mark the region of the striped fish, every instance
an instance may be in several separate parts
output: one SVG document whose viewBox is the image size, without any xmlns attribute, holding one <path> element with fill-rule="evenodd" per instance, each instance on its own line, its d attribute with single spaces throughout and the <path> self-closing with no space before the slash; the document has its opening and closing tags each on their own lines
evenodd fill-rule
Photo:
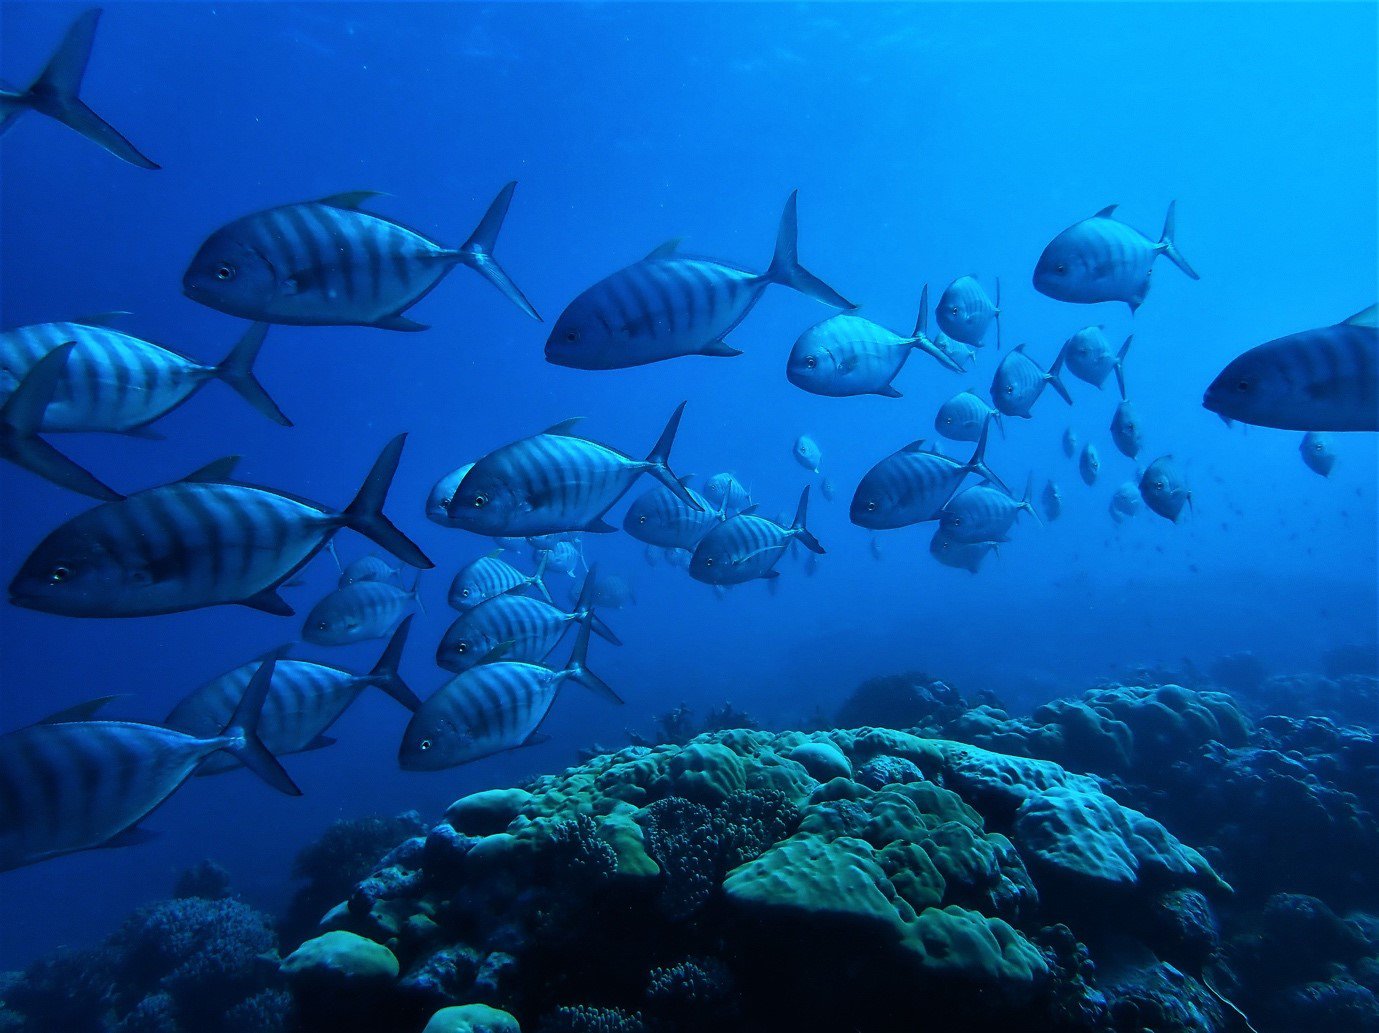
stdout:
<svg viewBox="0 0 1379 1033">
<path fill-rule="evenodd" d="M 1078 331 L 1065 342 L 1062 352 L 1068 371 L 1085 382 L 1100 389 L 1108 375 L 1115 373 L 1122 399 L 1126 397 L 1124 373 L 1124 363 L 1133 339 L 1133 335 L 1128 336 L 1118 353 L 1113 353 L 1100 326 L 1090 326 Z"/>
<path fill-rule="evenodd" d="M 392 566 L 385 560 L 375 555 L 367 555 L 354 561 L 342 570 L 337 587 L 343 587 L 360 582 L 374 582 L 394 584 L 401 574 L 401 568 Z"/>
<path fill-rule="evenodd" d="M 685 404 L 681 403 L 672 415 L 658 441 L 644 461 L 637 461 L 622 452 L 573 434 L 574 420 L 565 421 L 539 434 L 502 447 L 480 459 L 462 481 L 452 499 L 449 512 L 456 525 L 476 533 L 492 535 L 534 535 L 572 531 L 609 532 L 615 530 L 601 518 L 623 496 L 642 473 L 649 473 L 690 506 L 697 505 L 668 468 L 669 455 Z"/>
<path fill-rule="evenodd" d="M 79 514 L 51 533 L 35 548 L 9 586 L 11 601 L 19 606 L 67 616 L 120 617 L 171 613 L 231 602 L 289 617 L 294 612 L 276 590 L 319 551 L 343 526 L 356 530 L 413 567 L 428 568 L 433 564 L 381 512 L 405 439 L 405 433 L 393 439 L 381 452 L 357 496 L 342 513 L 299 498 L 229 480 L 238 456 L 217 461 L 172 484 L 155 487 Z"/>
<path fill-rule="evenodd" d="M 607 277 L 581 293 L 559 317 L 544 348 L 547 361 L 560 366 L 591 370 L 634 367 L 684 355 L 736 356 L 742 353 L 723 340 L 748 314 L 770 284 L 783 284 L 836 308 L 851 310 L 854 306 L 798 263 L 796 193 L 789 195 L 779 227 L 775 251 L 767 271 L 759 274 L 709 259 L 687 257 L 678 253 L 678 239 L 664 244 L 638 262 Z"/>
<path fill-rule="evenodd" d="M 931 539 L 929 549 L 931 556 L 944 566 L 966 570 L 975 575 L 979 570 L 982 562 L 987 555 L 997 550 L 997 544 L 992 542 L 966 543 L 956 541 L 939 526 Z"/>
<path fill-rule="evenodd" d="M 658 484 L 634 500 L 624 517 L 623 529 L 634 538 L 649 545 L 664 548 L 692 550 L 709 530 L 713 526 L 726 518 L 723 510 L 715 507 L 702 495 L 689 488 L 690 477 L 681 478 L 681 484 L 697 508 L 684 504 L 679 495 Z"/>
<path fill-rule="evenodd" d="M 723 472 L 710 477 L 705 481 L 703 496 L 711 508 L 723 510 L 728 516 L 735 515 L 753 504 L 749 490 L 731 473 Z"/>
<path fill-rule="evenodd" d="M 1153 263 L 1161 253 L 1194 281 L 1200 278 L 1178 250 L 1175 241 L 1175 202 L 1170 203 L 1161 237 L 1157 242 L 1115 218 L 1116 205 L 1109 206 L 1063 231 L 1044 249 L 1033 275 L 1033 285 L 1039 292 L 1057 300 L 1077 303 L 1126 302 L 1134 313 L 1147 295 Z"/>
<path fill-rule="evenodd" d="M 255 378 L 252 369 L 267 331 L 267 324 L 253 324 L 221 364 L 209 367 L 158 345 L 103 326 L 77 322 L 49 322 L 0 332 L 0 398 L 44 356 L 69 341 L 75 345 L 43 418 L 43 432 L 136 432 L 178 407 L 209 382 L 220 380 L 266 417 L 283 426 L 292 425 Z"/>
<path fill-rule="evenodd" d="M 543 563 L 545 568 L 573 578 L 577 576 L 577 568 L 584 561 L 581 547 L 577 542 L 565 541 L 557 541 L 545 544 L 545 536 L 527 540 L 532 544 L 532 558 L 539 568 Z"/>
<path fill-rule="evenodd" d="M 1084 447 L 1079 459 L 1079 473 L 1085 484 L 1092 487 L 1097 481 L 1101 466 L 1098 450 L 1093 442 L 1088 442 Z"/>
<path fill-rule="evenodd" d="M 1127 457 L 1133 459 L 1137 457 L 1142 447 L 1142 431 L 1137 411 L 1131 402 L 1127 400 L 1121 402 L 1114 413 L 1110 426 L 1110 430 L 1113 441 L 1119 451 Z"/>
<path fill-rule="evenodd" d="M 527 576 L 499 557 L 503 549 L 499 548 L 467 564 L 454 576 L 448 594 L 448 602 L 455 609 L 463 611 L 473 608 L 488 600 L 508 593 L 519 592 L 528 588 L 536 588 L 549 604 L 552 600 L 544 582 L 544 559 L 540 561 L 534 574 Z"/>
<path fill-rule="evenodd" d="M 421 608 L 419 588 L 421 578 L 419 571 L 412 587 L 409 591 L 390 583 L 377 581 L 358 581 L 336 589 L 317 602 L 303 622 L 302 638 L 307 642 L 323 646 L 336 646 L 385 637 L 397 626 L 413 605 Z"/>
<path fill-rule="evenodd" d="M 1293 334 L 1251 349 L 1230 362 L 1207 390 L 1202 404 L 1225 420 L 1289 430 L 1344 431 L 1379 431 L 1379 332 L 1376 328 L 1376 306 L 1371 306 L 1337 325 Z"/>
<path fill-rule="evenodd" d="M 35 725 L 0 736 L 0 872 L 72 852 L 138 841 L 137 824 L 172 795 L 203 762 L 220 751 L 228 751 L 275 789 L 293 796 L 301 793 L 258 736 L 258 725 L 276 664 L 270 658 L 255 673 L 224 728 L 204 737 L 150 724 L 89 719 L 105 700 L 67 710 Z"/>
<path fill-rule="evenodd" d="M 402 313 L 422 298 L 456 265 L 465 265 L 479 273 L 530 317 L 540 318 L 492 254 L 516 184 L 509 182 L 499 193 L 469 240 L 459 249 L 448 249 L 401 225 L 360 209 L 376 193 L 368 191 L 343 193 L 312 201 L 282 206 L 240 218 L 217 230 L 200 248 L 183 277 L 184 294 L 196 301 L 229 314 L 271 323 L 306 325 L 365 325 L 408 332 L 428 329 Z"/>
<path fill-rule="evenodd" d="M 950 398 L 941 405 L 935 417 L 934 425 L 939 434 L 950 440 L 974 442 L 980 439 L 981 433 L 988 420 L 994 420 L 1004 437 L 1003 414 L 977 395 L 974 389 L 969 389 Z"/>
<path fill-rule="evenodd" d="M 592 575 L 587 577 L 572 611 L 568 612 L 542 600 L 514 594 L 499 595 L 463 612 L 448 628 L 436 652 L 436 665 L 458 674 L 485 661 L 500 645 L 507 644 L 502 659 L 527 663 L 542 663 L 555 647 L 570 625 L 587 620 L 596 634 L 615 645 L 621 645 L 621 641 L 593 612 L 592 599 L 596 582 Z"/>
<path fill-rule="evenodd" d="M 1304 435 L 1299 447 L 1300 453 L 1306 466 L 1314 472 L 1327 478 L 1334 467 L 1337 458 L 1330 434 L 1310 431 Z"/>
<path fill-rule="evenodd" d="M 620 705 L 623 701 L 586 666 L 590 625 L 583 622 L 568 665 L 558 670 L 526 663 L 499 660 L 477 666 L 451 679 L 426 700 L 410 721 L 399 750 L 399 764 L 404 770 L 435 771 L 471 762 L 511 749 L 544 741 L 537 731 L 563 685 L 570 681 Z"/>
<path fill-rule="evenodd" d="M 1188 487 L 1172 454 L 1162 456 L 1152 462 L 1140 478 L 1139 486 L 1142 497 L 1147 507 L 1158 515 L 1176 523 L 1185 505 L 1191 505 L 1193 493 Z"/>
<path fill-rule="evenodd" d="M 327 746 L 334 742 L 324 735 L 366 688 L 377 687 L 414 713 L 421 703 L 397 673 L 412 619 L 410 615 L 400 624 L 377 663 L 367 674 L 357 674 L 313 662 L 282 658 L 282 649 L 271 655 L 276 665 L 258 725 L 258 737 L 273 755 L 279 756 Z M 163 725 L 199 737 L 212 737 L 225 726 L 264 658 L 240 666 L 200 686 L 174 707 Z M 198 776 L 215 774 L 241 766 L 234 757 L 220 754 L 208 758 L 197 770 Z"/>
<path fill-rule="evenodd" d="M 432 521 L 446 527 L 458 527 L 449 516 L 449 507 L 455 493 L 464 477 L 474 467 L 472 462 L 455 470 L 438 480 L 429 493 L 426 504 L 426 515 Z"/>
<path fill-rule="evenodd" d="M 1021 512 L 1028 512 L 1037 522 L 1041 522 L 1032 505 L 1032 478 L 1027 484 L 1023 498 L 1018 500 L 1003 491 L 985 484 L 960 490 L 944 507 L 940 514 L 940 528 L 955 542 L 966 544 L 995 541 L 999 542 L 1008 541 L 1008 534 Z"/>
<path fill-rule="evenodd" d="M 851 502 L 850 519 L 854 524 L 872 530 L 894 529 L 929 520 L 937 520 L 941 509 L 957 490 L 968 473 L 974 473 L 1004 488 L 1004 483 L 986 466 L 985 455 L 989 427 L 985 424 L 970 460 L 963 463 L 936 452 L 925 450 L 923 440 L 916 441 L 878 463 L 862 478 Z"/>
<path fill-rule="evenodd" d="M 1027 419 L 1031 417 L 1031 409 L 1043 392 L 1046 385 L 1052 386 L 1068 405 L 1073 400 L 1059 377 L 1064 360 L 1064 352 L 1060 351 L 1051 368 L 1046 372 L 1024 353 L 1025 345 L 1021 344 L 1003 358 L 996 370 L 991 388 L 993 403 L 1003 414 Z"/>
<path fill-rule="evenodd" d="M 759 578 L 774 579 L 780 575 L 774 568 L 793 540 L 798 540 L 813 553 L 823 554 L 825 550 L 805 525 L 809 490 L 807 485 L 801 495 L 793 521 L 788 526 L 756 515 L 749 510 L 738 514 L 711 529 L 694 549 L 689 568 L 690 575 L 697 580 L 712 585 L 732 585 Z"/>
<path fill-rule="evenodd" d="M 954 280 L 942 293 L 936 312 L 936 321 L 940 329 L 952 339 L 965 345 L 979 347 L 983 345 L 983 337 L 994 321 L 996 328 L 998 350 L 1000 346 L 1000 280 L 996 279 L 996 295 L 994 303 L 975 276 L 967 275 Z"/>
<path fill-rule="evenodd" d="M 101 12 L 100 8 L 91 8 L 77 17 L 42 72 L 27 90 L 17 91 L 0 86 L 0 135 L 8 130 L 19 116 L 27 111 L 34 111 L 47 116 L 71 128 L 118 158 L 140 168 L 155 170 L 160 167 L 141 153 L 111 125 L 103 120 L 80 99 L 79 94 Z"/>
</svg>

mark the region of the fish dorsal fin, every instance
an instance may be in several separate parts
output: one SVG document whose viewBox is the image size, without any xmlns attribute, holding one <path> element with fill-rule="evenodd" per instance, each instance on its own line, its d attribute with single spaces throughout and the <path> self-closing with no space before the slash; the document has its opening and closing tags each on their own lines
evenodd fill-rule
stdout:
<svg viewBox="0 0 1379 1033">
<path fill-rule="evenodd" d="M 100 327 L 108 327 L 120 319 L 131 315 L 130 311 L 118 310 L 90 314 L 73 319 L 71 322 L 81 325 Z"/>
<path fill-rule="evenodd" d="M 232 476 L 241 456 L 237 455 L 232 455 L 218 459 L 195 470 L 179 479 L 179 483 L 220 483 L 227 482 Z"/>
<path fill-rule="evenodd" d="M 110 702 L 118 697 L 114 695 L 108 695 L 77 704 L 49 715 L 35 723 L 40 725 L 49 724 L 58 724 L 78 722 L 92 719 L 98 711 Z"/>
<path fill-rule="evenodd" d="M 904 446 L 900 451 L 904 453 L 916 453 L 924 451 L 924 447 L 926 443 L 926 439 L 919 439 Z"/>
<path fill-rule="evenodd" d="M 651 260 L 667 258 L 675 255 L 683 239 L 677 237 L 666 241 L 658 246 L 645 256 L 645 260 Z"/>
<path fill-rule="evenodd" d="M 1093 218 L 1112 218 L 1119 204 L 1111 204 L 1096 212 Z"/>
<path fill-rule="evenodd" d="M 356 190 L 343 192 L 320 198 L 317 203 L 327 206 L 345 210 L 359 210 L 360 206 L 375 197 L 382 196 L 382 192 L 370 190 Z"/>
<path fill-rule="evenodd" d="M 562 436 L 578 436 L 573 433 L 576 425 L 583 420 L 583 417 L 573 417 L 551 426 L 542 432 L 544 434 Z"/>
<path fill-rule="evenodd" d="M 1026 343 L 1021 343 L 1015 347 L 1014 352 L 1023 354 L 1026 347 Z"/>
<path fill-rule="evenodd" d="M 1373 305 L 1357 313 L 1344 321 L 1343 325 L 1374 328 L 1376 325 L 1376 310 L 1379 306 Z"/>
</svg>

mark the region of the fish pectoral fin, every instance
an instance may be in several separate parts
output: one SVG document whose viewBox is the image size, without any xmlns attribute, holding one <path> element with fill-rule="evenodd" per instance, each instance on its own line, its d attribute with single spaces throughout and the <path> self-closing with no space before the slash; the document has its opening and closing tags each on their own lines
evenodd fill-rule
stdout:
<svg viewBox="0 0 1379 1033">
<path fill-rule="evenodd" d="M 135 826 L 123 830 L 100 845 L 96 849 L 116 849 L 146 844 L 155 840 L 159 837 L 159 833 L 146 830 Z"/>
<path fill-rule="evenodd" d="M 400 314 L 395 314 L 375 321 L 371 325 L 377 328 L 406 332 L 420 332 L 430 329 L 429 325 L 420 323 L 410 319 Z"/>
<path fill-rule="evenodd" d="M 780 572 L 773 570 L 769 570 L 760 575 L 760 579 L 773 580 L 780 577 Z"/>
<path fill-rule="evenodd" d="M 734 348 L 721 338 L 710 342 L 700 349 L 700 354 L 718 357 L 734 357 L 743 354 L 742 350 Z"/>
<path fill-rule="evenodd" d="M 612 533 L 617 531 L 618 529 L 609 524 L 601 518 L 596 518 L 583 527 L 582 530 L 592 533 Z M 573 576 L 573 571 L 570 575 Z"/>
<path fill-rule="evenodd" d="M 292 607 L 278 592 L 276 586 L 272 586 L 244 599 L 238 601 L 239 605 L 275 615 L 284 616 L 292 616 L 296 613 Z"/>
<path fill-rule="evenodd" d="M 902 393 L 889 384 L 887 384 L 873 392 L 876 395 L 893 398 L 898 398 L 902 397 Z"/>
<path fill-rule="evenodd" d="M 550 741 L 552 736 L 534 730 L 520 745 L 523 747 L 528 747 L 541 745 Z"/>
<path fill-rule="evenodd" d="M 319 735 L 305 745 L 299 752 L 313 751 L 323 749 L 333 745 L 338 741 L 335 738 L 324 735 Z"/>
</svg>

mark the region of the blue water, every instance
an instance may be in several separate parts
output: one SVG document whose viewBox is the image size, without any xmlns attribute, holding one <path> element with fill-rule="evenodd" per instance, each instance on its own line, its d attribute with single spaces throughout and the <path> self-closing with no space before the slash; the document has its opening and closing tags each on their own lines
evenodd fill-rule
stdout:
<svg viewBox="0 0 1379 1033">
<path fill-rule="evenodd" d="M 623 709 L 574 690 L 556 702 L 545 744 L 435 775 L 401 773 L 394 758 L 406 714 L 382 695 L 365 695 L 333 730 L 339 745 L 286 761 L 305 798 L 280 798 L 243 772 L 189 783 L 145 824 L 161 837 L 134 850 L 87 852 L 0 876 L 0 970 L 63 944 L 99 940 L 134 904 L 165 895 L 177 871 L 205 856 L 227 865 L 240 892 L 264 908 L 283 903 L 292 855 L 336 817 L 416 808 L 430 817 L 459 795 L 572 763 L 577 747 L 625 742 L 624 732 L 683 699 L 702 709 L 728 699 L 778 727 L 837 704 L 862 677 L 913 668 L 1027 703 L 1077 691 L 1118 666 L 1253 650 L 1278 670 L 1313 669 L 1326 648 L 1376 639 L 1376 447 L 1374 435 L 1337 435 L 1338 465 L 1328 481 L 1303 468 L 1295 432 L 1228 429 L 1200 406 L 1201 391 L 1229 359 L 1256 342 L 1342 319 L 1375 301 L 1376 10 L 1366 5 L 299 5 L 111 4 L 101 25 L 83 96 L 165 169 L 129 168 L 58 124 L 29 114 L 0 144 L 0 308 L 7 326 L 127 309 L 121 328 L 211 361 L 229 349 L 244 325 L 180 296 L 181 271 L 210 230 L 251 210 L 357 188 L 383 191 L 371 209 L 458 246 L 504 181 L 520 182 L 497 254 L 549 323 L 580 289 L 674 236 L 695 252 L 764 269 L 784 198 L 798 188 L 801 261 L 885 326 L 908 332 L 925 282 L 935 294 L 960 273 L 1001 278 L 1006 338 L 1047 364 L 1073 330 L 1099 321 L 1114 344 L 1135 330 L 1127 378 L 1147 428 L 1145 458 L 1174 453 L 1194 490 L 1195 514 L 1176 526 L 1144 512 L 1115 529 L 1106 501 L 1135 468 L 1109 442 L 1114 393 L 1070 379 L 1071 410 L 1050 392 L 990 450 L 990 462 L 1013 487 L 1054 477 L 1064 490 L 1064 518 L 1044 531 L 1027 521 L 977 577 L 937 566 L 926 553 L 930 526 L 883 533 L 880 562 L 845 510 L 855 482 L 878 459 L 931 430 L 937 404 L 968 385 L 986 391 L 997 360 L 989 345 L 971 376 L 949 374 L 917 355 L 895 381 L 903 399 L 812 397 L 783 378 L 790 343 L 828 309 L 774 287 L 731 338 L 742 358 L 690 358 L 604 374 L 556 368 L 543 361 L 544 333 L 471 272 L 459 268 L 409 314 L 434 328 L 414 336 L 362 328 L 274 328 L 258 376 L 297 426 L 276 428 L 216 384 L 158 425 L 165 442 L 72 434 L 58 443 L 124 490 L 165 482 L 225 453 L 243 454 L 243 477 L 339 506 L 350 498 L 382 443 L 401 430 L 411 434 L 388 512 L 436 560 L 403 674 L 422 696 L 444 682 L 431 654 L 449 618 L 443 593 L 456 566 L 490 548 L 488 540 L 428 523 L 421 504 L 437 477 L 497 446 L 577 414 L 587 435 L 642 455 L 680 399 L 689 403 L 672 459 L 678 474 L 735 471 L 769 513 L 789 511 L 808 476 L 788 455 L 798 433 L 817 439 L 838 499 L 814 499 L 810 525 L 829 551 L 814 578 L 787 558 L 777 596 L 752 583 L 721 600 L 620 533 L 587 542 L 590 557 L 636 584 L 637 606 L 607 616 L 627 645 L 594 644 L 590 664 L 629 701 Z M 73 620 L 6 607 L 0 623 L 0 728 L 15 728 L 88 697 L 121 694 L 111 712 L 155 721 L 196 684 L 299 634 L 299 622 L 234 607 L 137 620 Z M 1154 236 L 1176 197 L 1179 245 L 1202 281 L 1159 262 L 1145 307 L 1064 305 L 1035 293 L 1028 278 L 1043 245 L 1062 228 L 1115 201 L 1124 220 Z M 0 569 L 6 581 L 45 532 L 89 504 L 7 465 L 0 469 Z M 26 83 L 80 7 L 6 2 L 0 10 L 0 69 Z M 1102 478 L 1088 489 L 1058 445 L 1066 426 L 1101 449 Z M 322 557 L 288 595 L 303 614 L 337 577 Z M 362 670 L 382 643 L 297 653 Z M 370 548 L 348 532 L 338 542 L 346 560 Z"/>
</svg>

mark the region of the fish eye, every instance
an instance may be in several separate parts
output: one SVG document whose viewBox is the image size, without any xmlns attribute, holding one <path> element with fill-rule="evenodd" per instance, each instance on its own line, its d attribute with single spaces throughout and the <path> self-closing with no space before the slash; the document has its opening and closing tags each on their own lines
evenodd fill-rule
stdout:
<svg viewBox="0 0 1379 1033">
<path fill-rule="evenodd" d="M 1237 389 L 1242 392 L 1247 392 L 1250 388 L 1250 381 L 1243 379 L 1237 383 Z"/>
<path fill-rule="evenodd" d="M 420 751 L 424 752 L 430 750 L 432 746 L 432 741 L 428 739 L 424 739 L 419 742 L 418 747 Z"/>
<path fill-rule="evenodd" d="M 1009 395 L 1014 395 L 1014 385 L 1008 385 L 1004 391 Z"/>
<path fill-rule="evenodd" d="M 216 278 L 221 281 L 228 281 L 233 280 L 236 274 L 236 270 L 234 266 L 228 263 L 221 263 L 217 268 L 215 272 Z"/>
<path fill-rule="evenodd" d="M 1056 264 L 1055 270 L 1057 273 L 1062 274 L 1066 272 L 1066 265 L 1062 263 Z"/>
<path fill-rule="evenodd" d="M 487 505 L 489 500 L 487 496 L 483 494 L 477 494 L 474 498 L 472 503 L 475 508 L 482 508 Z"/>
<path fill-rule="evenodd" d="M 805 365 L 807 369 L 815 369 L 817 366 L 817 359 L 813 356 L 808 356 L 805 361 Z"/>
<path fill-rule="evenodd" d="M 877 507 L 877 503 L 873 500 L 874 501 L 868 501 L 866 507 L 867 511 L 870 512 L 875 511 Z"/>
<path fill-rule="evenodd" d="M 73 573 L 70 567 L 63 565 L 58 565 L 51 570 L 49 576 L 50 583 L 55 584 L 61 583 L 69 579 Z"/>
<path fill-rule="evenodd" d="M 1164 481 L 1160 480 L 1156 480 L 1154 483 L 1154 488 L 1160 491 L 1164 489 L 1165 485 Z"/>
<path fill-rule="evenodd" d="M 578 330 L 572 329 L 565 334 L 565 338 L 567 342 L 573 343 L 577 341 L 579 337 Z"/>
<path fill-rule="evenodd" d="M 324 620 L 320 620 L 317 625 L 318 630 L 325 631 L 328 627 L 328 622 Z"/>
<path fill-rule="evenodd" d="M 956 305 L 952 305 L 949 310 L 951 315 L 955 316 L 959 314 L 959 307 Z"/>
<path fill-rule="evenodd" d="M 714 557 L 707 557 L 705 563 L 705 567 L 712 567 L 714 562 Z"/>
<path fill-rule="evenodd" d="M 955 526 L 960 526 L 962 523 L 962 517 L 955 516 L 952 520 L 952 524 Z"/>
<path fill-rule="evenodd" d="M 462 598 L 468 598 L 470 594 L 470 589 L 466 588 L 461 590 L 460 594 Z"/>
<path fill-rule="evenodd" d="M 462 642 L 457 645 L 456 650 L 457 654 L 465 654 L 468 649 L 468 643 Z"/>
<path fill-rule="evenodd" d="M 645 524 L 648 518 L 644 515 L 639 515 L 638 520 L 638 524 Z"/>
</svg>

